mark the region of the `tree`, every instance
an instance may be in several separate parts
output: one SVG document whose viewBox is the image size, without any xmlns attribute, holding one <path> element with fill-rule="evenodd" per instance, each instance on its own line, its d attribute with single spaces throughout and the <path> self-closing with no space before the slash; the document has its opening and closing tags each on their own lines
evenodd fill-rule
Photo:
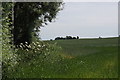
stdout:
<svg viewBox="0 0 120 80">
<path fill-rule="evenodd" d="M 99 36 L 99 39 L 103 38 Z"/>
<path fill-rule="evenodd" d="M 48 22 L 52 22 L 55 19 L 58 12 L 63 9 L 63 7 L 62 9 L 63 3 L 61 2 L 25 2 L 27 3 L 21 2 L 17 2 L 16 4 L 15 2 L 14 9 L 14 28 L 13 32 L 14 38 L 14 43 L 15 45 L 19 45 L 21 43 L 25 44 L 25 42 L 29 42 L 27 43 L 30 44 L 32 40 L 32 36 L 35 35 L 33 36 L 38 36 L 38 33 L 36 32 L 40 31 L 40 27 L 45 26 L 43 25 L 47 25 Z"/>
<path fill-rule="evenodd" d="M 77 39 L 79 39 L 79 36 L 77 36 Z"/>
<path fill-rule="evenodd" d="M 72 36 L 66 36 L 66 39 L 72 39 Z"/>
<path fill-rule="evenodd" d="M 72 37 L 72 39 L 76 39 L 76 37 Z"/>
</svg>

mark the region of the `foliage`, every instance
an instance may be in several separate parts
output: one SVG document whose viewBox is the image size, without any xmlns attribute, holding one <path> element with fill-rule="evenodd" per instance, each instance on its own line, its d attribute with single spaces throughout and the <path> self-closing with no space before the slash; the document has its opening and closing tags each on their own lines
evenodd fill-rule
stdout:
<svg viewBox="0 0 120 80">
<path fill-rule="evenodd" d="M 16 2 L 14 8 L 14 33 L 13 31 L 14 39 L 14 43 L 15 45 L 19 45 L 21 43 L 25 44 L 25 42 L 28 42 L 29 45 L 32 41 L 32 37 L 35 36 L 39 37 L 38 36 L 38 33 L 37 33 L 40 29 L 41 26 L 47 25 L 48 22 L 52 22 L 56 17 L 57 14 L 62 8 L 63 3 L 61 2 L 31 2 L 33 3 L 29 2 L 26 3 L 22 2 Z"/>
<path fill-rule="evenodd" d="M 47 55 L 46 52 L 48 50 L 47 47 L 48 49 L 47 44 L 42 43 L 44 42 L 39 41 L 37 42 L 33 42 L 30 44 L 29 45 L 26 41 L 25 44 L 21 43 L 20 44 L 17 52 L 15 53 L 18 54 L 21 60 L 21 61 L 26 62 L 30 61 L 32 59 L 37 58 L 35 57 L 45 54 L 43 55 Z M 27 47 L 25 50 L 26 45 Z"/>
<path fill-rule="evenodd" d="M 25 63 L 26 64 L 28 65 L 26 66 L 30 66 L 29 67 L 35 64 L 36 63 L 36 59 L 40 59 L 41 63 L 38 63 L 41 65 L 46 63 L 42 63 L 46 60 L 49 60 L 47 61 L 51 63 L 53 60 L 54 60 L 59 57 L 60 59 L 60 56 L 55 56 L 60 54 L 55 54 L 60 51 L 61 51 L 61 47 L 58 47 L 55 42 L 55 44 L 49 44 L 45 42 L 39 41 L 35 42 L 31 42 L 33 43 L 29 44 L 26 42 L 24 43 L 26 43 L 24 46 L 22 42 L 17 49 L 18 49 L 16 52 L 16 53 L 19 57 L 20 58 L 16 60 L 20 63 L 18 64 L 14 67 L 14 70 L 10 71 L 12 70 L 10 70 L 6 73 L 10 75 L 7 76 L 11 77 L 12 76 L 12 79 L 14 77 L 15 78 L 15 76 L 13 76 L 13 75 L 13 74 L 10 73 L 16 73 L 17 74 L 16 70 L 17 71 L 18 71 L 18 67 L 22 65 L 23 67 Z M 24 47 L 26 47 L 27 45 L 27 49 L 24 49 Z M 51 56 L 56 55 L 53 57 Z M 48 67 L 47 65 L 46 67 Z M 22 74 L 24 74 L 23 72 Z"/>
<path fill-rule="evenodd" d="M 33 41 L 37 41 L 38 40 L 38 36 L 36 36 L 37 32 L 42 25 L 43 27 L 43 23 L 47 24 L 47 22 L 52 22 L 52 20 L 56 18 L 57 12 L 58 12 L 62 9 L 61 6 L 62 3 L 54 3 L 44 2 L 36 3 L 38 2 L 28 3 L 19 3 L 3 2 L 2 5 L 2 7 L 0 7 L 2 10 L 2 20 L 1 18 L 2 24 L 2 36 L 0 36 L 1 39 L 2 37 L 2 64 L 3 78 L 9 77 L 7 76 L 8 72 L 16 70 L 14 68 L 19 65 L 22 61 L 26 62 L 46 52 L 47 51 L 46 47 L 47 45 L 41 42 L 31 43 Z M 13 19 L 11 18 L 14 18 L 14 22 L 13 24 Z M 31 37 L 33 37 L 32 41 L 31 39 Z M 18 48 L 15 47 L 18 46 Z M 18 44 L 20 45 L 15 45 Z M 13 14 L 14 12 L 14 16 Z M 14 23 L 14 27 L 13 25 Z M 43 54 L 45 55 L 47 54 Z M 37 52 L 39 53 L 36 53 Z"/>
<path fill-rule="evenodd" d="M 2 4 L 2 8 L 1 6 L 2 10 L 2 20 L 1 18 L 2 24 L 2 37 L 1 35 L 2 41 L 2 72 L 3 78 L 6 78 L 7 77 L 6 72 L 10 70 L 13 70 L 13 67 L 18 63 L 17 60 L 18 59 L 19 59 L 17 55 L 18 54 L 15 54 L 16 49 L 12 49 L 15 47 L 9 42 L 12 42 L 12 37 L 13 35 L 11 33 L 12 27 L 13 29 L 11 18 L 10 16 L 12 16 L 12 10 L 13 4 L 12 3 L 4 2 Z"/>
<path fill-rule="evenodd" d="M 38 42 L 33 42 L 30 44 L 29 45 L 26 41 L 24 45 L 22 42 L 19 46 L 18 44 L 19 48 L 16 49 L 18 49 L 16 53 L 17 54 L 18 54 L 21 60 L 21 61 L 26 62 L 30 61 L 31 60 L 36 58 L 37 57 L 42 55 L 43 56 L 50 55 L 50 53 L 55 53 L 59 51 L 60 49 L 61 51 L 61 48 L 57 46 L 56 47 L 56 43 L 54 44 L 50 44 L 40 41 L 36 41 Z M 27 47 L 25 50 L 26 45 Z"/>
</svg>

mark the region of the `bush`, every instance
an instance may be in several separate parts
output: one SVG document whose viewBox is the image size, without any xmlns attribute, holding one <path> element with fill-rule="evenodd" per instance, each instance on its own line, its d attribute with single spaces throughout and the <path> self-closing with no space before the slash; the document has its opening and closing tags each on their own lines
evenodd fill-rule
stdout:
<svg viewBox="0 0 120 80">
<path fill-rule="evenodd" d="M 2 10 L 2 17 L 1 22 L 2 20 L 2 24 L 1 27 L 2 25 L 2 30 L 1 34 L 2 34 L 0 37 L 1 39 L 2 37 L 2 42 L 1 40 L 2 44 L 2 75 L 3 77 L 1 78 L 5 79 L 7 76 L 8 78 L 7 74 L 9 71 L 14 70 L 14 66 L 19 63 L 16 61 L 19 59 L 17 55 L 16 53 L 15 55 L 16 49 L 13 48 L 15 47 L 11 44 L 12 40 L 11 37 L 14 35 L 11 34 L 11 30 L 13 26 L 12 25 L 11 18 L 9 17 L 12 17 L 12 9 L 11 11 L 13 4 L 11 3 L 4 2 L 6 3 L 1 3 L 3 4 L 1 8 Z"/>
<path fill-rule="evenodd" d="M 15 53 L 18 54 L 21 59 L 21 61 L 27 62 L 28 61 L 42 54 L 46 55 L 46 53 L 45 53 L 47 50 L 47 44 L 46 46 L 43 42 L 40 41 L 36 42 L 32 42 L 32 43 L 28 45 L 27 41 L 26 44 L 23 45 L 23 43 L 20 44 L 17 52 Z"/>
</svg>

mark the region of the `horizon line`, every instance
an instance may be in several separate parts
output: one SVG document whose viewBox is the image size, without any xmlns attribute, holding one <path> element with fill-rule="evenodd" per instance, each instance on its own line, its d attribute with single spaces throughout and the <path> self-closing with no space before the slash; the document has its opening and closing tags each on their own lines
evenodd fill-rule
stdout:
<svg viewBox="0 0 120 80">
<path fill-rule="evenodd" d="M 117 36 L 104 36 L 92 37 L 82 37 L 78 36 L 80 40 L 81 39 L 89 39 L 100 38 L 100 37 L 103 38 L 112 38 L 119 37 L 119 35 Z M 55 40 L 56 36 L 55 38 L 47 39 L 43 39 L 41 38 L 42 41 L 49 40 Z M 74 37 L 73 35 L 72 37 Z M 60 35 L 60 37 L 61 37 L 61 36 Z"/>
</svg>

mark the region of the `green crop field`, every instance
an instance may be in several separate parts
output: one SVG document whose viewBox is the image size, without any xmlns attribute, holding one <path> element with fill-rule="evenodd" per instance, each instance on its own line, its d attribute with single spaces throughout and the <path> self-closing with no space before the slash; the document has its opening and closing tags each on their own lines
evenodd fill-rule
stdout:
<svg viewBox="0 0 120 80">
<path fill-rule="evenodd" d="M 8 72 L 9 77 L 22 78 L 117 78 L 118 76 L 118 38 L 104 38 L 100 39 L 84 39 L 66 40 L 45 41 L 45 43 L 53 44 L 57 44 L 53 47 L 57 49 L 51 50 L 50 54 L 45 56 L 43 56 L 41 55 L 36 58 L 31 60 L 31 61 L 25 63 L 21 63 L 12 74 Z"/>
</svg>

